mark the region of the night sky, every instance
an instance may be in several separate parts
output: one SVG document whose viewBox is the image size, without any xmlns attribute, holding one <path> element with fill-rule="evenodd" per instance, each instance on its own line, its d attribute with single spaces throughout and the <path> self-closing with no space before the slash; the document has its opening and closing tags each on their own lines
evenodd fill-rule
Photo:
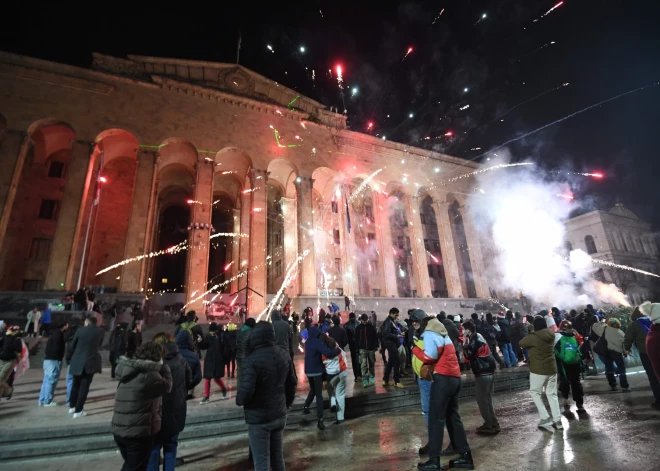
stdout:
<svg viewBox="0 0 660 471">
<path fill-rule="evenodd" d="M 660 71 L 660 2 L 568 0 L 543 17 L 559 0 L 460 0 L 421 2 L 273 2 L 260 9 L 252 2 L 216 2 L 215 6 L 179 2 L 170 7 L 163 1 L 156 7 L 114 8 L 110 3 L 97 11 L 83 9 L 73 10 L 54 3 L 36 8 L 27 2 L 14 3 L 10 21 L 5 21 L 0 35 L 0 50 L 89 67 L 92 51 L 118 56 L 133 54 L 235 63 L 239 29 L 241 38 L 240 64 L 328 105 L 343 110 L 335 69 L 342 66 L 349 127 L 353 130 L 478 161 L 486 157 L 476 157 L 505 142 L 603 100 L 642 86 L 650 87 L 595 108 L 509 145 L 514 161 L 532 159 L 548 169 L 605 173 L 604 180 L 584 179 L 573 189 L 584 210 L 608 209 L 618 200 L 658 228 L 660 224 L 660 196 L 655 179 L 660 175 L 657 151 L 660 105 Z M 403 60 L 410 46 L 414 50 Z"/>
</svg>

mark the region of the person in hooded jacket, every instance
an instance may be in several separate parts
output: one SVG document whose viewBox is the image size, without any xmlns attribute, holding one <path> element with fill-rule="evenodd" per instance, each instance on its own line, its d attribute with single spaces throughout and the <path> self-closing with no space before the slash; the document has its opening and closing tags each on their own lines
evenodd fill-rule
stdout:
<svg viewBox="0 0 660 471">
<path fill-rule="evenodd" d="M 607 355 L 598 355 L 605 365 L 607 379 L 612 391 L 617 391 L 617 385 L 615 371 L 618 373 L 620 383 L 623 392 L 627 393 L 631 391 L 627 378 L 624 359 L 626 355 L 624 348 L 624 341 L 625 335 L 621 329 L 621 324 L 619 320 L 615 318 L 609 318 L 606 323 L 597 323 L 592 326 L 592 334 L 599 338 L 605 336 L 607 343 Z"/>
<path fill-rule="evenodd" d="M 172 378 L 169 367 L 162 362 L 163 347 L 149 341 L 140 347 L 133 358 L 121 357 L 118 362 L 116 373 L 119 383 L 117 387 L 111 429 L 116 443 L 124 461 L 121 471 L 145 471 L 149 463 L 155 436 L 160 431 L 162 422 L 162 396 L 172 389 Z"/>
<path fill-rule="evenodd" d="M 564 408 L 570 410 L 569 392 L 572 392 L 572 397 L 576 404 L 578 413 L 586 412 L 583 406 L 584 400 L 584 393 L 580 378 L 582 368 L 582 364 L 579 352 L 579 346 L 581 342 L 581 336 L 574 330 L 570 321 L 564 319 L 559 326 L 559 330 L 555 335 L 555 345 L 554 347 L 556 356 L 559 382 L 559 389 L 562 395 Z M 576 350 L 575 355 L 570 355 L 577 357 L 577 363 L 562 361 L 562 348 L 567 349 Z M 575 341 L 566 342 L 571 338 L 575 338 Z M 562 347 L 562 343 L 566 343 L 566 346 Z M 577 347 L 573 346 L 577 343 Z"/>
<path fill-rule="evenodd" d="M 422 411 L 428 428 L 429 416 L 429 407 L 430 393 L 433 380 L 433 375 L 432 366 L 424 365 L 422 361 L 413 355 L 412 358 L 412 368 L 417 378 L 420 394 L 420 402 Z M 414 309 L 408 312 L 411 320 L 413 335 L 413 348 L 417 347 L 423 350 L 424 344 L 422 336 L 429 322 L 434 317 L 426 315 L 425 311 L 418 309 Z M 428 454 L 429 444 L 427 440 L 427 444 L 423 446 L 418 450 L 420 455 Z"/>
<path fill-rule="evenodd" d="M 124 322 L 118 324 L 111 334 L 110 339 L 110 347 L 109 360 L 111 364 L 111 378 L 115 380 L 115 371 L 118 359 L 122 356 L 126 355 L 127 345 L 127 333 L 128 324 Z M 133 353 L 136 352 L 134 348 Z"/>
<path fill-rule="evenodd" d="M 356 341 L 359 352 L 359 359 L 360 363 L 362 380 L 364 388 L 375 385 L 375 355 L 378 348 L 378 334 L 374 325 L 370 322 L 367 314 L 363 313 L 360 317 L 360 322 L 356 329 Z"/>
<path fill-rule="evenodd" d="M 477 331 L 475 324 L 471 321 L 468 321 L 463 324 L 463 328 L 466 338 L 464 346 L 464 350 L 466 357 L 469 361 L 472 371 L 475 376 L 475 396 L 481 414 L 485 424 L 477 428 L 477 433 L 492 434 L 496 434 L 500 432 L 500 426 L 493 407 L 494 381 L 494 374 L 496 367 L 496 363 L 485 340 Z"/>
<path fill-rule="evenodd" d="M 316 398 L 317 418 L 317 425 L 320 430 L 324 430 L 325 426 L 323 422 L 323 396 L 322 398 L 324 366 L 322 356 L 329 358 L 334 358 L 342 352 L 340 348 L 331 349 L 327 348 L 319 337 L 322 334 L 318 326 L 311 325 L 311 320 L 307 321 L 308 338 L 305 344 L 305 356 L 304 369 L 310 386 L 310 390 L 304 403 L 303 414 L 306 415 L 310 413 L 309 408 L 313 399 Z"/>
<path fill-rule="evenodd" d="M 344 350 L 348 343 L 348 337 L 346 332 L 341 325 L 341 319 L 339 315 L 333 315 L 332 320 L 333 325 L 328 331 L 328 335 L 335 340 L 338 345 L 340 349 Z"/>
<path fill-rule="evenodd" d="M 519 344 L 520 340 L 526 337 L 528 334 L 527 328 L 524 323 L 522 314 L 519 312 L 515 312 L 514 317 L 510 322 L 511 328 L 512 330 L 511 343 L 514 354 L 519 361 L 523 359 L 528 362 L 528 358 L 525 352 L 521 351 Z"/>
<path fill-rule="evenodd" d="M 222 379 L 224 376 L 224 370 L 223 347 L 218 324 L 211 323 L 209 329 L 209 334 L 204 339 L 200 339 L 199 348 L 207 351 L 204 361 L 203 378 L 204 376 L 204 396 L 200 404 L 206 404 L 210 402 L 210 398 L 211 380 L 215 381 L 222 391 L 223 399 L 227 399 L 227 387 Z"/>
<path fill-rule="evenodd" d="M 237 375 L 237 383 L 241 384 L 240 383 L 241 367 L 243 361 L 247 354 L 247 341 L 250 333 L 256 324 L 256 320 L 253 318 L 248 318 L 240 330 L 237 335 L 237 354 L 236 356 L 238 372 Z"/>
<path fill-rule="evenodd" d="M 224 347 L 225 349 L 224 354 L 227 366 L 227 377 L 235 378 L 236 368 L 237 344 L 237 326 L 231 321 L 226 327 L 227 329 L 224 333 Z"/>
<path fill-rule="evenodd" d="M 320 309 L 319 312 L 318 321 L 318 325 L 320 332 L 324 334 L 328 332 L 331 326 L 330 317 L 323 309 Z"/>
<path fill-rule="evenodd" d="M 537 408 L 540 417 L 539 428 L 554 433 L 553 425 L 559 430 L 563 429 L 557 394 L 557 366 L 553 349 L 555 342 L 554 332 L 548 328 L 545 318 L 547 311 L 542 311 L 540 315 L 536 316 L 533 321 L 534 331 L 520 342 L 521 348 L 529 348 L 530 366 L 530 394 Z M 548 413 L 542 399 L 544 387 L 546 396 L 550 406 L 552 418 Z"/>
<path fill-rule="evenodd" d="M 497 343 L 501 330 L 494 319 L 492 314 L 488 312 L 485 319 L 481 324 L 481 326 L 477 325 L 478 333 L 482 334 L 483 338 L 485 339 L 494 358 L 499 365 L 501 370 L 506 367 L 504 360 L 499 355 L 497 349 Z"/>
<path fill-rule="evenodd" d="M 193 351 L 193 342 L 189 332 L 185 330 L 181 330 L 175 337 L 175 342 L 179 351 L 179 353 L 186 361 L 191 370 L 192 376 L 192 382 L 190 388 L 188 388 L 188 399 L 194 399 L 194 388 L 201 382 L 202 378 L 201 362 L 197 353 Z"/>
<path fill-rule="evenodd" d="M 162 396 L 162 419 L 160 431 L 156 434 L 149 461 L 147 471 L 158 471 L 159 467 L 161 447 L 163 451 L 163 471 L 173 471 L 176 466 L 176 459 L 179 433 L 184 430 L 187 412 L 187 392 L 192 386 L 192 372 L 187 362 L 180 354 L 174 336 L 163 332 L 154 336 L 153 344 L 162 346 L 164 350 L 163 362 L 170 370 L 172 381 L 171 390 Z"/>
<path fill-rule="evenodd" d="M 513 349 L 511 342 L 511 338 L 513 334 L 513 331 L 509 322 L 506 318 L 503 312 L 498 313 L 497 323 L 500 328 L 500 335 L 498 341 L 498 343 L 504 357 L 504 361 L 507 368 L 512 367 L 519 367 L 517 356 Z"/>
<path fill-rule="evenodd" d="M 275 345 L 275 334 L 272 324 L 266 321 L 259 321 L 254 327 L 247 340 L 246 356 L 242 365 L 243 371 L 240 376 L 236 398 L 236 404 L 243 407 L 248 430 L 249 441 L 255 470 L 262 471 L 285 471 L 283 451 L 283 433 L 286 423 L 287 409 L 292 405 L 295 395 L 297 380 L 292 360 L 287 352 Z"/>
<path fill-rule="evenodd" d="M 283 320 L 280 310 L 274 309 L 271 313 L 272 324 L 275 332 L 275 339 L 276 345 L 282 348 L 289 353 L 289 354 L 292 359 L 294 354 L 293 345 L 293 341 L 291 329 L 288 321 Z"/>
<path fill-rule="evenodd" d="M 384 387 L 392 386 L 389 380 L 391 373 L 394 381 L 394 386 L 398 388 L 403 388 L 404 386 L 400 381 L 400 358 L 398 350 L 399 346 L 399 340 L 406 337 L 397 328 L 396 324 L 399 314 L 399 310 L 395 307 L 390 309 L 388 316 L 381 326 L 382 346 L 387 352 L 387 363 L 385 369 L 382 383 Z"/>
<path fill-rule="evenodd" d="M 355 382 L 361 381 L 362 377 L 359 358 L 359 350 L 356 332 L 356 330 L 359 324 L 356 319 L 356 314 L 353 312 L 349 312 L 349 321 L 344 324 L 344 329 L 347 339 L 351 357 L 351 364 Z"/>
<path fill-rule="evenodd" d="M 625 333 L 624 342 L 624 348 L 628 355 L 632 354 L 631 349 L 634 344 L 639 352 L 640 359 L 647 375 L 654 397 L 654 401 L 650 406 L 657 410 L 660 410 L 660 383 L 653 368 L 652 363 L 648 355 L 646 347 L 646 338 L 651 329 L 652 323 L 650 318 L 637 305 L 631 315 L 630 322 Z"/>
</svg>

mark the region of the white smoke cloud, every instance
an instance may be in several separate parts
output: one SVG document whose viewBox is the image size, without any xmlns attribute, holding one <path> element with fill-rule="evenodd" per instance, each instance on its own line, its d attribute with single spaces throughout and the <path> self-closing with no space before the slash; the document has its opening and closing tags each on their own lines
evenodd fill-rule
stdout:
<svg viewBox="0 0 660 471">
<path fill-rule="evenodd" d="M 484 173 L 475 176 L 479 190 L 469 200 L 468 209 L 481 234 L 491 234 L 496 247 L 492 266 L 488 267 L 490 285 L 498 291 L 521 292 L 536 303 L 568 309 L 578 305 L 607 303 L 618 304 L 629 304 L 624 296 L 615 286 L 602 283 L 593 278 L 596 270 L 591 261 L 591 257 L 579 249 L 572 251 L 568 258 L 564 257 L 565 228 L 563 223 L 576 206 L 574 201 L 557 195 L 571 195 L 568 183 L 550 179 L 547 173 L 539 170 L 536 166 L 531 166 Z M 509 156 L 507 152 L 498 151 L 499 162 L 488 161 L 488 166 L 509 163 Z"/>
</svg>

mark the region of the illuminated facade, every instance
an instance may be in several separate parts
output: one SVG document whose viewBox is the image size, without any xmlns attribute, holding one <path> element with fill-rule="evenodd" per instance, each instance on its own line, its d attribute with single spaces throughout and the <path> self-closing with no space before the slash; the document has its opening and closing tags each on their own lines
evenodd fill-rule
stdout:
<svg viewBox="0 0 660 471">
<path fill-rule="evenodd" d="M 239 65 L 133 56 L 123 59 L 95 54 L 91 70 L 4 53 L 0 54 L 0 290 L 74 290 L 79 284 L 130 293 L 180 291 L 197 307 L 204 299 L 199 295 L 216 283 L 228 293 L 243 287 L 249 277 L 249 287 L 262 294 L 276 294 L 290 270 L 292 274 L 285 287 L 289 296 L 343 295 L 379 298 L 487 298 L 489 292 L 479 240 L 464 205 L 475 184 L 469 177 L 445 186 L 442 179 L 470 172 L 477 166 L 468 161 L 347 130 L 345 116 Z M 187 243 L 187 250 L 139 260 L 98 275 L 99 270 L 124 260 Z M 267 298 L 253 295 L 248 298 L 250 313 L 263 310 Z M 248 237 L 210 236 L 215 233 L 243 234 Z M 310 252 L 297 264 L 298 272 L 290 268 L 306 250 Z"/>
</svg>

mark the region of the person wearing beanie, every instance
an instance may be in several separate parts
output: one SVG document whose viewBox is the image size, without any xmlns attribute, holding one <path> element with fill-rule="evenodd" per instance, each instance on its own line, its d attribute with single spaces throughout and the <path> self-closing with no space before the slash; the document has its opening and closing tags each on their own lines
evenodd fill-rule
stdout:
<svg viewBox="0 0 660 471">
<path fill-rule="evenodd" d="M 274 309 L 271 313 L 271 319 L 275 334 L 275 342 L 277 346 L 283 349 L 293 358 L 294 353 L 293 346 L 293 341 L 291 329 L 288 321 L 284 320 L 280 310 Z"/>
<path fill-rule="evenodd" d="M 359 356 L 359 348 L 357 342 L 356 330 L 359 324 L 357 320 L 354 312 L 349 312 L 349 321 L 344 324 L 344 330 L 346 334 L 349 348 L 350 349 L 351 363 L 355 382 L 361 381 L 362 379 Z"/>
<path fill-rule="evenodd" d="M 643 303 L 640 309 L 648 316 L 652 323 L 646 338 L 646 348 L 647 354 L 655 372 L 656 377 L 660 379 L 660 303 Z"/>
<path fill-rule="evenodd" d="M 632 355 L 631 349 L 634 344 L 639 352 L 640 358 L 650 384 L 654 397 L 654 401 L 650 406 L 657 410 L 660 410 L 660 382 L 654 370 L 646 348 L 646 340 L 652 326 L 652 320 L 641 310 L 641 306 L 636 306 L 631 316 L 631 321 L 626 330 L 624 340 L 624 348 L 628 355 Z"/>
<path fill-rule="evenodd" d="M 182 330 L 187 330 L 190 334 L 193 341 L 193 351 L 197 352 L 199 356 L 200 352 L 199 343 L 201 342 L 200 337 L 203 338 L 203 331 L 201 326 L 197 324 L 197 318 L 196 313 L 193 309 L 186 314 L 186 320 L 176 327 L 175 332 L 175 337 Z"/>
<path fill-rule="evenodd" d="M 419 387 L 421 408 L 428 428 L 429 416 L 429 404 L 431 387 L 433 382 L 433 373 L 431 365 L 424 365 L 422 361 L 413 355 L 412 358 L 412 368 L 417 378 L 417 382 Z M 425 315 L 426 313 L 422 309 L 414 309 L 409 311 L 409 315 L 413 332 L 413 348 L 417 347 L 424 350 L 424 342 L 421 337 L 424 332 L 429 321 L 435 317 Z M 422 455 L 428 454 L 429 448 L 428 442 L 419 449 L 419 454 Z"/>
<path fill-rule="evenodd" d="M 625 335 L 621 328 L 620 320 L 611 317 L 606 323 L 599 322 L 593 325 L 592 329 L 592 333 L 600 338 L 604 336 L 607 343 L 607 355 L 599 355 L 601 361 L 605 364 L 606 374 L 611 391 L 617 391 L 617 384 L 615 374 L 615 365 L 617 370 L 622 391 L 627 393 L 631 391 L 629 385 L 627 378 L 624 359 L 626 353 L 624 350 L 624 343 Z"/>
<path fill-rule="evenodd" d="M 339 315 L 336 314 L 331 317 L 332 322 L 332 326 L 328 330 L 328 335 L 335 340 L 338 345 L 340 349 L 344 350 L 348 343 L 348 338 L 347 334 L 345 330 L 341 325 L 341 319 Z"/>
<path fill-rule="evenodd" d="M 545 318 L 547 311 L 542 311 L 539 315 L 535 317 L 533 323 L 534 331 L 520 341 L 520 347 L 529 349 L 530 369 L 530 394 L 537 408 L 540 417 L 539 428 L 550 432 L 554 432 L 553 426 L 559 430 L 563 429 L 559 407 L 557 392 L 557 367 L 554 353 L 555 335 L 548 327 Z M 552 418 L 548 413 L 542 398 L 544 387 L 546 397 L 550 406 Z"/>
<path fill-rule="evenodd" d="M 375 385 L 375 363 L 376 359 L 375 355 L 378 348 L 378 335 L 375 326 L 370 322 L 367 314 L 360 315 L 360 322 L 355 331 L 356 345 L 359 351 L 359 359 L 361 370 L 361 375 L 364 388 Z"/>
<path fill-rule="evenodd" d="M 209 329 L 209 335 L 200 342 L 200 348 L 207 351 L 204 361 L 203 373 L 204 381 L 204 396 L 200 404 L 204 405 L 210 403 L 210 396 L 211 380 L 215 381 L 222 391 L 223 399 L 227 399 L 227 389 L 222 379 L 225 371 L 224 364 L 222 339 L 219 335 L 219 326 L 215 323 L 211 323 Z"/>
<path fill-rule="evenodd" d="M 237 334 L 237 350 L 236 354 L 237 372 L 237 384 L 240 384 L 241 366 L 244 360 L 248 353 L 247 350 L 247 340 L 249 335 L 251 331 L 256 325 L 256 320 L 253 318 L 247 318 L 244 324 L 241 328 Z"/>
<path fill-rule="evenodd" d="M 500 329 L 500 337 L 499 335 L 498 343 L 503 355 L 505 364 L 507 368 L 512 367 L 519 367 L 518 362 L 517 353 L 514 352 L 511 341 L 513 333 L 510 323 L 503 312 L 498 313 L 497 323 Z"/>
</svg>

